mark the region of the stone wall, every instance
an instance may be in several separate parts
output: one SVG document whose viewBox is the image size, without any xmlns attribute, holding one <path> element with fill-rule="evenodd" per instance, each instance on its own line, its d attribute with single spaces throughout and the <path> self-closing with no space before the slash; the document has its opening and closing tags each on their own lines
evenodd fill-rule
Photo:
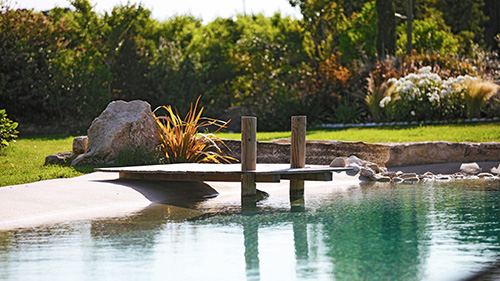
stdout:
<svg viewBox="0 0 500 281">
<path fill-rule="evenodd" d="M 496 142 L 484 143 L 468 143 L 434 142 L 401 143 L 389 144 L 376 144 L 360 142 L 324 141 L 307 141 L 306 148 L 306 164 L 328 165 L 331 161 L 337 157 L 349 157 L 354 155 L 361 159 L 372 162 L 385 167 L 393 167 L 430 164 L 460 162 L 493 161 L 500 161 L 500 143 Z M 290 140 L 280 140 L 272 142 L 258 142 L 257 147 L 257 163 L 286 163 L 290 162 Z M 237 140 L 224 140 L 230 151 L 226 149 L 226 154 L 238 159 L 240 158 L 241 150 L 241 143 Z"/>
</svg>

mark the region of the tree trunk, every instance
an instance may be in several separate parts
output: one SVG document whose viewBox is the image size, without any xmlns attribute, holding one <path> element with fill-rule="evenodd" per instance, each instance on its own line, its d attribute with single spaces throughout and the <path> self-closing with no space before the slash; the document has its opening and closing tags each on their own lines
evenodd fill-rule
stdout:
<svg viewBox="0 0 500 281">
<path fill-rule="evenodd" d="M 376 6 L 378 17 L 378 21 L 377 28 L 378 26 L 377 43 L 377 50 L 379 59 L 384 59 L 386 56 L 395 54 L 396 30 L 395 19 L 394 0 L 376 0 Z"/>
</svg>

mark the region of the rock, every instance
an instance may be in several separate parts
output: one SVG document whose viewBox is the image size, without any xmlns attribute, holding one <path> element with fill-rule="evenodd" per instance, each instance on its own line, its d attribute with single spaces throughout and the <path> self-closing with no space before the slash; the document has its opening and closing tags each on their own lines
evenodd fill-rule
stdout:
<svg viewBox="0 0 500 281">
<path fill-rule="evenodd" d="M 438 175 L 434 178 L 437 180 L 442 181 L 449 181 L 453 178 L 449 175 Z"/>
<path fill-rule="evenodd" d="M 398 183 L 405 181 L 401 178 L 399 177 L 395 177 L 391 179 L 391 182 Z"/>
<path fill-rule="evenodd" d="M 135 151 L 139 149 L 152 150 L 158 147 L 160 143 L 158 131 L 159 129 L 150 106 L 147 102 L 135 100 L 130 102 L 120 101 L 113 101 L 107 107 L 92 123 L 88 131 L 88 146 L 86 152 L 75 159 L 71 164 L 72 166 L 89 165 L 106 165 L 113 164 L 121 151 Z"/>
<path fill-rule="evenodd" d="M 371 180 L 376 180 L 376 176 L 375 178 L 376 173 L 372 170 L 368 168 L 364 167 L 362 168 L 361 169 L 361 175 Z"/>
<path fill-rule="evenodd" d="M 495 174 L 500 175 L 500 164 L 498 167 L 494 168 L 491 169 L 491 173 Z"/>
<path fill-rule="evenodd" d="M 397 176 L 396 172 L 385 172 L 380 175 L 391 178 L 397 177 Z"/>
<path fill-rule="evenodd" d="M 417 178 L 417 174 L 415 173 L 404 173 L 398 176 L 402 178 L 404 179 L 415 178 Z"/>
<path fill-rule="evenodd" d="M 375 163 L 367 162 L 366 164 L 365 162 L 365 167 L 366 167 L 372 170 L 377 173 L 380 173 L 381 171 L 380 167 L 376 164 Z"/>
<path fill-rule="evenodd" d="M 351 156 L 345 160 L 345 165 L 350 166 L 355 165 L 353 164 L 360 166 L 360 167 L 364 166 L 364 161 L 359 158 L 355 156 Z"/>
<path fill-rule="evenodd" d="M 391 180 L 391 178 L 387 176 L 379 175 L 381 174 L 376 174 L 375 177 L 376 180 L 380 182 L 390 182 Z"/>
<path fill-rule="evenodd" d="M 490 173 L 480 173 L 477 175 L 479 178 L 484 178 L 486 177 L 491 178 L 489 177 L 494 177 L 494 175 Z"/>
<path fill-rule="evenodd" d="M 340 157 L 336 157 L 330 164 L 330 167 L 342 167 L 346 166 L 346 162 L 345 162 L 344 158 Z"/>
<path fill-rule="evenodd" d="M 408 182 L 412 183 L 414 182 L 418 182 L 419 180 L 417 176 L 413 176 L 415 177 L 410 177 L 404 178 L 404 182 Z"/>
<path fill-rule="evenodd" d="M 73 154 L 72 152 L 60 152 L 62 153 L 58 153 L 51 155 L 50 155 L 45 158 L 45 162 L 44 165 L 66 165 L 69 161 Z"/>
<path fill-rule="evenodd" d="M 460 167 L 461 172 L 466 174 L 473 175 L 479 174 L 482 170 L 477 163 L 463 163 Z"/>
<path fill-rule="evenodd" d="M 73 139 L 73 154 L 75 155 L 79 155 L 85 153 L 86 150 L 88 145 L 88 137 L 86 136 L 80 136 Z"/>
</svg>

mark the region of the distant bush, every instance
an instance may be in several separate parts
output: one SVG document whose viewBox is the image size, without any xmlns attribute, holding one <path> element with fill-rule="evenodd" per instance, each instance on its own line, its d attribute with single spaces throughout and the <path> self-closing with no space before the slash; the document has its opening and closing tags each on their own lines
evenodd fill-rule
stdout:
<svg viewBox="0 0 500 281">
<path fill-rule="evenodd" d="M 417 73 L 412 73 L 398 79 L 392 78 L 387 81 L 391 86 L 386 91 L 384 96 L 380 101 L 379 106 L 384 111 L 387 121 L 402 121 L 453 120 L 469 118 L 479 118 L 481 111 L 488 100 L 498 92 L 499 86 L 494 83 L 482 80 L 476 77 L 467 75 L 463 76 L 451 77 L 445 79 L 441 78 L 438 74 L 431 72 L 431 67 L 425 67 L 420 69 Z"/>
<path fill-rule="evenodd" d="M 0 150 L 2 150 L 8 146 L 10 141 L 14 141 L 17 137 L 18 131 L 16 131 L 17 125 L 19 124 L 7 118 L 7 114 L 5 109 L 0 109 Z"/>
</svg>

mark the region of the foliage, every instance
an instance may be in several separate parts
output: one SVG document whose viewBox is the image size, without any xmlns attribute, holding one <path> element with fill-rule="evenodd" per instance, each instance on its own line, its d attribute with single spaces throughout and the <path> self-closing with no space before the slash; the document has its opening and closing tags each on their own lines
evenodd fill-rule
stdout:
<svg viewBox="0 0 500 281">
<path fill-rule="evenodd" d="M 490 81 L 486 81 L 478 79 L 477 80 L 467 81 L 467 88 L 465 92 L 465 100 L 468 118 L 479 118 L 481 111 L 482 107 L 486 104 L 489 99 L 499 92 L 500 86 Z"/>
<path fill-rule="evenodd" d="M 378 86 L 375 84 L 375 80 L 371 73 L 370 76 L 367 80 L 368 81 L 367 88 L 367 94 L 365 98 L 365 102 L 370 112 L 374 122 L 380 122 L 382 119 L 382 111 L 380 105 L 381 101 L 384 99 L 386 94 L 388 90 L 389 83 L 387 81 Z"/>
<path fill-rule="evenodd" d="M 417 72 L 419 73 L 413 73 L 399 79 L 392 78 L 387 81 L 393 85 L 386 92 L 384 97 L 380 102 L 380 107 L 384 109 L 389 119 L 398 121 L 411 120 L 421 121 L 430 120 L 454 120 L 466 118 L 465 109 L 467 110 L 467 117 L 472 118 L 476 118 L 480 116 L 481 109 L 491 97 L 495 95 L 500 87 L 492 82 L 482 80 L 468 75 L 455 77 L 451 77 L 445 80 L 435 73 L 431 73 L 431 67 L 424 67 Z"/>
<path fill-rule="evenodd" d="M 365 59 L 376 57 L 377 49 L 375 44 L 377 35 L 376 25 L 377 19 L 377 15 L 375 7 L 375 1 L 367 1 L 359 12 L 353 12 L 345 23 L 344 32 L 341 33 L 339 37 L 339 50 L 342 55 L 342 60 L 344 63 L 348 63 L 355 59 Z"/>
<path fill-rule="evenodd" d="M 225 122 L 209 118 L 202 118 L 203 108 L 197 111 L 198 104 L 200 96 L 193 107 L 193 104 L 183 120 L 174 110 L 171 106 L 163 106 L 155 110 L 162 108 L 166 111 L 166 116 L 155 117 L 160 128 L 161 150 L 165 158 L 165 162 L 169 164 L 174 163 L 207 163 L 211 162 L 220 163 L 223 161 L 230 163 L 233 158 L 227 156 L 223 156 L 220 148 L 217 144 L 218 142 L 224 144 L 215 134 L 209 133 L 201 133 L 200 130 L 207 127 L 213 126 L 217 127 L 216 133 L 221 129 L 225 127 L 229 121 Z"/>
<path fill-rule="evenodd" d="M 453 7 L 453 1 L 437 0 L 415 0 L 415 50 L 412 56 L 376 57 L 376 39 L 381 36 L 378 27 L 377 0 L 334 1 L 318 0 L 290 0 L 290 4 L 300 7 L 304 19 L 296 20 L 276 14 L 270 17 L 259 15 L 239 15 L 234 18 L 219 18 L 207 24 L 192 16 L 177 16 L 161 22 L 151 18 L 151 12 L 139 4 L 116 5 L 110 13 L 98 14 L 88 0 L 71 0 L 72 9 L 56 8 L 42 14 L 31 10 L 16 10 L 8 6 L 0 8 L 0 103 L 12 117 L 23 125 L 52 124 L 56 125 L 81 123 L 79 127 L 87 127 L 109 102 L 116 99 L 132 100 L 139 99 L 148 101 L 154 108 L 163 104 L 172 104 L 182 112 L 188 111 L 192 100 L 203 94 L 203 106 L 209 115 L 220 119 L 230 107 L 244 107 L 257 116 L 262 130 L 288 128 L 290 115 L 307 114 L 309 122 L 317 124 L 336 119 L 334 109 L 356 108 L 360 121 L 367 121 L 370 117 L 366 115 L 367 78 L 371 77 L 376 88 L 390 78 L 403 76 L 430 65 L 433 72 L 445 78 L 468 74 L 495 80 L 500 76 L 498 53 L 482 51 L 480 34 L 486 22 L 477 8 L 482 6 L 482 0 L 467 0 L 472 6 L 463 23 L 449 17 L 467 6 L 462 4 Z M 382 1 L 393 5 L 397 13 L 405 14 L 406 0 Z M 404 23 L 398 19 L 401 50 L 405 47 Z M 495 105 L 487 106 L 489 114 L 494 114 Z"/>
<path fill-rule="evenodd" d="M 459 42 L 455 35 L 451 33 L 448 27 L 443 24 L 441 25 L 431 17 L 430 19 L 420 20 L 415 20 L 413 23 L 413 33 L 412 40 L 413 48 L 418 54 L 433 53 L 438 53 L 443 55 L 456 54 L 459 49 Z M 397 32 L 398 36 L 397 43 L 397 53 L 402 54 L 406 53 L 407 36 L 406 35 L 407 25 L 406 22 L 397 27 Z"/>
<path fill-rule="evenodd" d="M 17 137 L 18 131 L 16 131 L 17 125 L 19 124 L 7 118 L 7 114 L 5 109 L 0 109 L 0 151 L 8 146 L 10 141 L 14 141 Z"/>
<path fill-rule="evenodd" d="M 445 78 L 457 76 L 472 75 L 476 75 L 476 67 L 464 60 L 455 56 L 438 54 L 415 54 L 411 56 L 405 56 L 401 67 L 402 75 L 409 75 L 407 74 L 418 72 L 418 70 L 424 67 L 430 67 L 432 72 L 439 75 L 441 77 Z"/>
</svg>

